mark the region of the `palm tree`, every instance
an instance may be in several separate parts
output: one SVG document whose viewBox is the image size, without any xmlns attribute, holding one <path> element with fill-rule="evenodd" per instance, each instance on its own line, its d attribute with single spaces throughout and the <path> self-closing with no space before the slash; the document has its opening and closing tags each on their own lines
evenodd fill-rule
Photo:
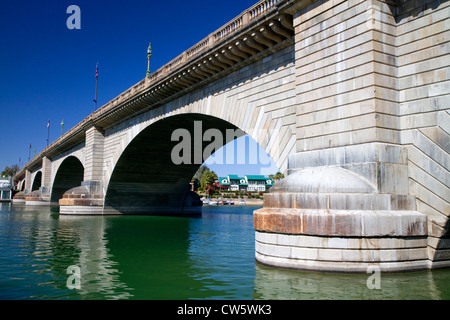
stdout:
<svg viewBox="0 0 450 320">
<path fill-rule="evenodd" d="M 269 175 L 270 178 L 275 182 L 277 182 L 284 178 L 284 174 L 280 173 L 282 172 L 278 172 L 274 175 Z"/>
</svg>

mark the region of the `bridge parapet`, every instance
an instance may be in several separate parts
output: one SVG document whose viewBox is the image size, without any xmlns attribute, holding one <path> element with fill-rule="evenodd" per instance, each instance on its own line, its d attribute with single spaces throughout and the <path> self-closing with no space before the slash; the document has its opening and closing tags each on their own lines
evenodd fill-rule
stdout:
<svg viewBox="0 0 450 320">
<path fill-rule="evenodd" d="M 143 113 L 200 86 L 217 79 L 258 60 L 263 58 L 273 52 L 293 43 L 293 25 L 292 16 L 288 10 L 290 2 L 285 0 L 263 0 L 214 32 L 141 81 L 94 112 L 92 120 L 97 126 L 106 127 L 118 121 L 124 121 L 129 114 Z"/>
</svg>

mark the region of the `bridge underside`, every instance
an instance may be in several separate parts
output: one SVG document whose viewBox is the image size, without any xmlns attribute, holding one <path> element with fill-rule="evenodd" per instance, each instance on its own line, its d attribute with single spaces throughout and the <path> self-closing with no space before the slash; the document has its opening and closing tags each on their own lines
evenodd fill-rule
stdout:
<svg viewBox="0 0 450 320">
<path fill-rule="evenodd" d="M 75 187 L 80 186 L 83 180 L 84 170 L 83 166 L 77 158 L 73 157 L 69 157 L 64 160 L 59 169 L 55 177 L 53 184 L 50 201 L 52 203 L 58 204 L 59 200 L 63 197 L 64 193 L 68 190 Z"/>
<path fill-rule="evenodd" d="M 99 196 L 89 196 L 89 186 L 82 186 L 68 191 L 60 202 L 62 214 L 71 214 L 95 213 L 102 214 L 143 214 L 166 215 L 201 214 L 201 207 L 202 203 L 198 195 L 190 190 L 190 181 L 199 167 L 209 156 L 225 144 L 240 136 L 243 132 L 230 123 L 218 118 L 199 114 L 186 114 L 167 118 L 157 122 L 141 132 L 130 144 L 123 153 L 116 165 L 108 185 L 104 200 Z M 210 152 L 204 155 L 204 150 L 208 150 L 208 145 Z M 210 136 L 204 132 L 215 133 Z"/>
<path fill-rule="evenodd" d="M 190 191 L 190 182 L 196 171 L 203 162 L 203 149 L 212 142 L 203 141 L 203 133 L 210 129 L 220 132 L 225 139 L 227 128 L 234 131 L 235 127 L 229 123 L 217 118 L 196 114 L 174 116 L 158 121 L 136 137 L 124 152 L 116 166 L 107 189 L 104 213 L 165 214 L 182 214 L 201 213 L 201 202 L 197 194 Z M 186 134 L 185 135 L 171 138 L 175 131 Z M 220 146 L 225 142 L 219 142 Z"/>
</svg>

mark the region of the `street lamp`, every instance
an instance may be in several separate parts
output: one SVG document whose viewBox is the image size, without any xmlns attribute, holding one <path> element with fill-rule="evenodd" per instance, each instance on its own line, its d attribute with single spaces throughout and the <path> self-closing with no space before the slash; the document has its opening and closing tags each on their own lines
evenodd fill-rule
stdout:
<svg viewBox="0 0 450 320">
<path fill-rule="evenodd" d="M 148 60 L 148 67 L 147 74 L 146 74 L 148 78 L 150 75 L 150 60 L 152 52 L 151 43 L 150 41 L 149 46 L 147 50 L 148 56 L 147 54 Z"/>
<path fill-rule="evenodd" d="M 64 120 L 62 120 L 61 123 L 61 138 L 63 136 L 63 132 Z"/>
</svg>

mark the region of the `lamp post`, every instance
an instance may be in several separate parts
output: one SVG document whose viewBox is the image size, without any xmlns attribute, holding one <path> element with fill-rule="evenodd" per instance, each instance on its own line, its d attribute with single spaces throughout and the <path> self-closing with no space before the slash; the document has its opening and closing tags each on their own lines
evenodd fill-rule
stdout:
<svg viewBox="0 0 450 320">
<path fill-rule="evenodd" d="M 96 69 L 96 74 L 95 72 L 96 82 L 95 95 L 95 99 L 93 100 L 95 103 L 94 111 L 96 111 L 97 107 L 97 99 L 98 83 L 98 64 L 97 62 Z"/>
<path fill-rule="evenodd" d="M 63 136 L 63 132 L 64 120 L 62 120 L 61 123 L 61 138 Z"/>
<path fill-rule="evenodd" d="M 147 54 L 148 60 L 148 67 L 146 76 L 149 77 L 150 75 L 150 60 L 152 52 L 151 43 L 150 41 L 149 46 L 147 50 L 148 56 Z"/>
</svg>

